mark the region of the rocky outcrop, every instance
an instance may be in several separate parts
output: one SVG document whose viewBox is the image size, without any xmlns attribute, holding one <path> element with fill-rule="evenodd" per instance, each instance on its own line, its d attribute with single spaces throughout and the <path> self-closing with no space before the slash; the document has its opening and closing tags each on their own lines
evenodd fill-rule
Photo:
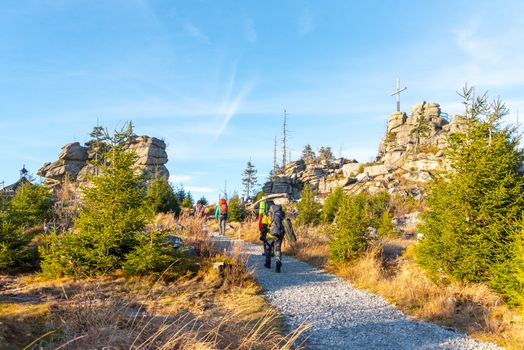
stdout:
<svg viewBox="0 0 524 350">
<path fill-rule="evenodd" d="M 404 163 L 412 161 L 414 156 L 420 158 L 420 154 L 431 154 L 436 156 L 439 168 L 446 168 L 444 153 L 449 135 L 464 129 L 465 125 L 465 120 L 459 116 L 455 116 L 451 122 L 441 116 L 440 106 L 436 103 L 431 103 L 423 102 L 413 106 L 411 115 L 407 116 L 405 112 L 395 112 L 389 117 L 386 133 L 380 143 L 377 161 L 383 163 L 387 168 L 391 169 L 401 167 Z"/>
<path fill-rule="evenodd" d="M 137 157 L 136 164 L 137 168 L 141 171 L 144 176 L 151 178 L 155 176 L 160 176 L 169 177 L 169 172 L 165 166 L 168 161 L 168 157 L 166 151 L 166 145 L 164 141 L 154 137 L 144 136 L 135 136 L 130 138 L 129 144 L 127 148 L 135 153 Z"/>
<path fill-rule="evenodd" d="M 466 128 L 465 118 L 456 115 L 450 122 L 441 112 L 439 104 L 422 102 L 412 107 L 410 116 L 403 112 L 394 112 L 389 118 L 386 132 L 380 143 L 376 162 L 361 164 L 354 160 L 342 159 L 327 161 L 307 163 L 301 160 L 287 164 L 283 173 L 264 185 L 263 190 L 265 194 L 287 193 L 289 200 L 297 200 L 305 183 L 318 193 L 320 200 L 337 187 L 342 187 L 349 193 L 387 191 L 392 194 L 408 195 L 418 197 L 423 194 L 425 186 L 434 177 L 435 173 L 450 167 L 445 155 L 448 137 L 454 133 L 462 131 Z"/>
<path fill-rule="evenodd" d="M 44 164 L 43 167 L 38 170 L 37 174 L 45 178 L 45 183 L 52 186 L 62 183 L 66 177 L 72 182 L 79 183 L 87 182 L 89 174 L 93 174 L 97 171 L 95 167 L 92 163 L 98 155 L 92 143 L 86 143 L 83 147 L 79 142 L 74 142 L 63 146 L 58 155 L 58 160 Z M 165 165 L 168 160 L 165 142 L 154 137 L 144 136 L 132 136 L 125 148 L 136 153 L 136 162 L 135 160 L 136 171 L 148 178 L 159 176 L 169 177 L 169 172 Z"/>
</svg>

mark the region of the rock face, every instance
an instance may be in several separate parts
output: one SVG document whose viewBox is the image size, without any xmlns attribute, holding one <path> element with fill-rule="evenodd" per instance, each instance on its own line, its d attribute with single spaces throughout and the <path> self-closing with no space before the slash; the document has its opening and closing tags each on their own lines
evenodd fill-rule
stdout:
<svg viewBox="0 0 524 350">
<path fill-rule="evenodd" d="M 342 159 L 327 161 L 306 163 L 300 160 L 287 164 L 283 173 L 264 185 L 263 190 L 266 194 L 286 193 L 291 201 L 299 199 L 301 190 L 305 183 L 316 191 L 321 199 L 338 187 L 342 187 L 347 193 L 356 193 L 367 190 L 372 193 L 387 191 L 391 194 L 409 195 L 418 197 L 423 194 L 425 185 L 433 178 L 435 173 L 442 170 L 449 169 L 449 163 L 444 155 L 449 135 L 463 131 L 466 127 L 465 119 L 460 116 L 454 116 L 451 122 L 442 116 L 439 104 L 422 102 L 414 105 L 409 116 L 404 112 L 394 112 L 389 118 L 386 132 L 379 146 L 377 162 L 361 164 L 354 160 Z"/>
<path fill-rule="evenodd" d="M 465 125 L 463 117 L 455 116 L 451 122 L 441 116 L 440 106 L 436 103 L 431 103 L 423 102 L 413 106 L 411 115 L 407 116 L 404 112 L 395 112 L 390 116 L 385 136 L 380 143 L 378 157 L 377 161 L 382 163 L 389 169 L 401 167 L 404 163 L 419 159 L 423 159 L 426 157 L 420 155 L 428 154 L 435 155 L 431 161 L 435 161 L 440 162 L 435 168 L 445 168 L 445 160 L 444 153 L 447 143 L 447 139 L 450 134 L 463 130 Z"/>
<path fill-rule="evenodd" d="M 95 160 L 96 154 L 92 144 L 88 143 L 83 146 L 77 142 L 63 145 L 56 161 L 44 164 L 43 167 L 38 170 L 37 174 L 45 178 L 45 183 L 52 186 L 59 185 L 64 181 L 66 177 L 72 182 L 81 183 L 86 182 L 89 174 L 93 174 L 97 169 L 89 162 Z M 169 177 L 169 172 L 165 166 L 168 160 L 165 142 L 154 137 L 144 136 L 132 136 L 125 148 L 132 151 L 137 155 L 135 164 L 137 172 L 148 178 L 156 176 L 162 176 Z"/>
</svg>

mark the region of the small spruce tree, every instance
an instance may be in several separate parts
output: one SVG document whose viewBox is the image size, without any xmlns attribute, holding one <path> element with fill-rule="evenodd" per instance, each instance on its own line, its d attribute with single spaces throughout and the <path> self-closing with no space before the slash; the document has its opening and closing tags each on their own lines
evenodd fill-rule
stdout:
<svg viewBox="0 0 524 350">
<path fill-rule="evenodd" d="M 310 144 L 308 144 L 304 146 L 302 153 L 302 158 L 306 163 L 310 163 L 314 161 L 316 159 L 316 155 L 312 148 Z"/>
<path fill-rule="evenodd" d="M 479 282 L 487 282 L 496 287 L 505 275 L 496 272 L 505 269 L 499 268 L 515 257 L 510 248 L 515 244 L 514 224 L 521 221 L 524 199 L 524 178 L 518 170 L 524 159 L 522 152 L 518 148 L 518 138 L 513 127 L 501 125 L 501 119 L 507 112 L 500 100 L 489 103 L 485 94 L 474 101 L 469 100 L 470 92 L 466 96 L 466 127 L 464 131 L 453 135 L 449 141 L 448 154 L 453 170 L 438 178 L 430 188 L 427 200 L 429 209 L 424 216 L 420 230 L 425 235 L 417 250 L 417 261 L 436 275 L 443 272 L 455 279 Z"/>
<path fill-rule="evenodd" d="M 369 202 L 366 194 L 360 194 L 352 196 L 345 196 L 342 202 L 340 209 L 337 213 L 335 221 L 330 230 L 330 259 L 335 262 L 344 262 L 357 259 L 366 247 L 366 241 L 364 237 L 366 230 L 371 224 L 372 220 L 369 214 Z"/>
<path fill-rule="evenodd" d="M 0 272 L 4 272 L 11 273 L 17 271 L 22 271 L 32 266 L 34 260 L 34 256 L 28 248 L 28 244 L 30 241 L 30 237 L 22 232 L 21 227 L 17 227 L 8 221 L 0 220 Z"/>
<path fill-rule="evenodd" d="M 255 188 L 257 185 L 257 176 L 256 178 L 257 171 L 255 167 L 252 163 L 251 160 L 249 160 L 245 169 L 243 173 L 242 174 L 242 183 L 244 187 L 244 197 L 246 200 L 250 198 L 255 190 Z"/>
<path fill-rule="evenodd" d="M 20 187 L 17 190 L 15 195 L 10 202 L 8 208 L 8 215 L 11 222 L 16 226 L 31 227 L 42 223 L 51 217 L 53 202 L 52 196 L 48 188 L 41 185 L 26 183 L 22 183 Z"/>
<path fill-rule="evenodd" d="M 245 217 L 245 211 L 240 200 L 240 198 L 238 195 L 234 195 L 229 201 L 228 205 L 229 219 L 230 221 L 234 221 L 239 222 L 243 221 Z"/>
<path fill-rule="evenodd" d="M 315 200 L 315 196 L 313 192 L 308 185 L 304 185 L 304 187 L 301 192 L 301 198 L 297 205 L 298 214 L 295 222 L 299 225 L 314 225 L 319 223 L 321 215 L 321 211 L 322 205 Z"/>
<path fill-rule="evenodd" d="M 335 159 L 334 158 L 334 156 L 332 152 L 331 147 L 326 147 L 324 146 L 320 148 L 319 151 L 318 159 L 327 161 Z"/>
<path fill-rule="evenodd" d="M 330 193 L 326 198 L 323 206 L 322 213 L 322 221 L 326 223 L 332 223 L 341 205 L 345 195 L 343 188 L 338 187 Z"/>
<path fill-rule="evenodd" d="M 163 213 L 172 212 L 178 215 L 180 212 L 180 204 L 176 195 L 173 189 L 166 178 L 162 176 L 152 180 L 148 187 L 147 192 L 145 198 L 146 203 L 151 206 L 152 210 L 156 213 Z"/>
<path fill-rule="evenodd" d="M 74 224 L 74 231 L 65 233 L 59 236 L 53 233 L 45 237 L 45 244 L 39 250 L 42 257 L 41 266 L 44 274 L 49 276 L 64 275 L 79 275 L 86 276 L 104 274 L 119 268 L 124 264 L 128 254 L 134 251 L 139 244 L 149 212 L 145 208 L 143 198 L 143 185 L 140 177 L 135 174 L 134 169 L 135 155 L 123 149 L 127 139 L 131 134 L 129 128 L 125 128 L 111 137 L 112 142 L 110 150 L 104 155 L 105 162 L 100 165 L 101 175 L 91 177 L 92 186 L 84 188 L 83 206 L 78 217 Z"/>
</svg>

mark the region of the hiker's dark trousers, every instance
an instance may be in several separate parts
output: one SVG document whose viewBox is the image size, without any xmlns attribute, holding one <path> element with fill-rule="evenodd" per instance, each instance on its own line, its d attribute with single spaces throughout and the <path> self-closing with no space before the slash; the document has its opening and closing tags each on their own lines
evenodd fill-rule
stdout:
<svg viewBox="0 0 524 350">
<path fill-rule="evenodd" d="M 222 236 L 224 236 L 226 231 L 226 223 L 227 219 L 225 218 L 219 218 L 219 234 Z"/>
<path fill-rule="evenodd" d="M 274 251 L 275 257 L 276 262 L 282 262 L 282 256 L 281 249 L 282 241 L 282 237 L 278 238 L 267 238 L 264 242 L 264 251 L 266 262 L 269 264 L 271 260 L 271 254 L 274 247 Z"/>
</svg>

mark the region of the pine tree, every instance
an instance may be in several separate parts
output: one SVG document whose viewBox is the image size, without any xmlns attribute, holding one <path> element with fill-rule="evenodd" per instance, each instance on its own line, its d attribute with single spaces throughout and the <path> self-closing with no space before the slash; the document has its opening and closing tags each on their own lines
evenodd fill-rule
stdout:
<svg viewBox="0 0 524 350">
<path fill-rule="evenodd" d="M 104 155 L 105 163 L 100 165 L 101 175 L 90 177 L 91 185 L 84 189 L 83 205 L 78 218 L 74 224 L 74 232 L 64 234 L 60 236 L 53 233 L 45 238 L 46 245 L 39 248 L 42 258 L 42 267 L 44 274 L 51 276 L 63 274 L 68 275 L 94 275 L 107 273 L 121 267 L 126 260 L 126 256 L 136 249 L 140 241 L 149 212 L 145 208 L 143 198 L 143 185 L 139 176 L 135 175 L 134 168 L 135 155 L 123 149 L 127 139 L 131 134 L 128 127 L 114 134 L 111 138 L 112 142 L 109 152 Z"/>
<path fill-rule="evenodd" d="M 166 178 L 162 176 L 152 180 L 148 187 L 147 192 L 145 198 L 146 203 L 151 206 L 152 210 L 157 213 L 163 213 L 172 212 L 178 215 L 180 212 L 180 204 L 176 195 L 173 189 Z"/>
<path fill-rule="evenodd" d="M 15 195 L 10 202 L 8 208 L 8 216 L 10 221 L 16 226 L 31 227 L 42 223 L 51 217 L 53 202 L 52 196 L 48 189 L 41 185 L 26 183 L 22 183 L 20 187 L 17 190 Z"/>
<path fill-rule="evenodd" d="M 410 135 L 414 135 L 416 139 L 416 150 L 418 151 L 420 145 L 421 139 L 422 138 L 427 137 L 430 130 L 430 122 L 425 116 L 421 115 L 419 115 L 416 120 L 413 128 Z"/>
<path fill-rule="evenodd" d="M 324 147 L 324 146 L 319 149 L 319 154 L 318 159 L 322 161 L 323 160 L 327 161 L 335 159 L 334 158 L 334 156 L 332 152 L 331 147 Z"/>
<path fill-rule="evenodd" d="M 182 208 L 186 208 L 189 209 L 193 207 L 193 205 L 189 197 L 185 197 L 182 202 L 181 205 Z"/>
<path fill-rule="evenodd" d="M 244 196 L 246 200 L 250 198 L 252 194 L 255 190 L 255 186 L 257 186 L 257 176 L 256 178 L 257 171 L 255 167 L 251 162 L 251 160 L 250 159 L 247 163 L 246 169 L 244 171 L 242 175 L 242 183 L 244 187 Z"/>
<path fill-rule="evenodd" d="M 9 273 L 26 269 L 33 264 L 34 258 L 28 248 L 28 245 L 32 237 L 23 234 L 21 227 L 14 226 L 11 222 L 4 220 L 0 220 L 0 272 L 7 272 Z"/>
<path fill-rule="evenodd" d="M 449 141 L 448 154 L 453 170 L 438 178 L 430 188 L 427 200 L 429 209 L 420 228 L 425 237 L 417 249 L 418 262 L 435 274 L 443 272 L 456 279 L 471 281 L 487 282 L 495 286 L 502 275 L 495 273 L 500 266 L 512 258 L 511 248 L 515 242 L 514 225 L 521 220 L 524 201 L 524 179 L 518 170 L 524 159 L 522 152 L 518 150 L 518 138 L 512 126 L 501 126 L 502 117 L 508 112 L 500 101 L 488 102 L 486 94 L 473 101 L 466 97 L 466 127 L 464 132 L 452 135 Z"/>
<path fill-rule="evenodd" d="M 228 204 L 228 208 L 229 220 L 232 221 L 240 222 L 244 220 L 245 216 L 245 209 L 244 209 L 239 196 L 235 194 L 230 199 Z"/>
<path fill-rule="evenodd" d="M 197 202 L 197 204 L 200 204 L 205 206 L 209 204 L 209 203 L 206 197 L 204 196 L 202 196 Z"/>
<path fill-rule="evenodd" d="M 327 196 L 323 206 L 322 213 L 322 221 L 326 223 L 332 223 L 335 218 L 338 211 L 339 210 L 345 195 L 343 188 L 338 187 L 334 190 Z"/>
<path fill-rule="evenodd" d="M 306 144 L 308 145 L 305 145 L 302 151 L 302 158 L 306 163 L 310 163 L 314 161 L 316 159 L 316 155 L 312 148 L 310 144 Z"/>
<path fill-rule="evenodd" d="M 302 225 L 314 225 L 319 223 L 320 219 L 321 210 L 322 206 L 315 200 L 315 196 L 313 192 L 309 186 L 305 185 L 301 192 L 301 198 L 297 205 L 298 214 L 296 220 L 297 224 Z"/>
<path fill-rule="evenodd" d="M 340 208 L 336 215 L 335 222 L 331 227 L 330 234 L 330 259 L 335 262 L 344 262 L 356 259 L 366 248 L 366 241 L 364 237 L 366 230 L 372 223 L 372 218 L 370 214 L 369 202 L 366 194 L 362 193 L 354 196 L 345 196 L 343 200 Z"/>
</svg>

